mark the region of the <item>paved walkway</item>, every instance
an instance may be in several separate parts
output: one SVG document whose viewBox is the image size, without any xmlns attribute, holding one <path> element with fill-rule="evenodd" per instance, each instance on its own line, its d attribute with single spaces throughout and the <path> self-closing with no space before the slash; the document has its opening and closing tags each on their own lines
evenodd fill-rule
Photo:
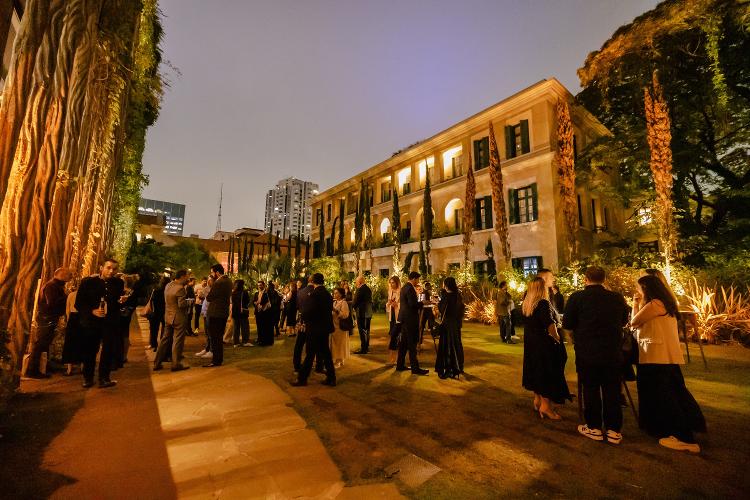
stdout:
<svg viewBox="0 0 750 500">
<path fill-rule="evenodd" d="M 256 498 L 275 499 L 296 498 L 351 499 L 374 498 L 400 498 L 399 492 L 393 484 L 371 485 L 345 489 L 341 474 L 315 432 L 307 427 L 305 422 L 292 407 L 292 399 L 274 383 L 266 378 L 240 370 L 228 364 L 218 369 L 205 369 L 195 366 L 187 371 L 172 373 L 165 362 L 165 370 L 151 374 L 171 469 L 178 497 L 182 499 L 223 498 Z M 189 361 L 197 342 L 191 340 L 185 353 Z M 142 335 L 146 343 L 147 323 L 141 319 Z"/>
<path fill-rule="evenodd" d="M 14 458 L 0 469 L 0 490 L 10 498 L 101 499 L 280 499 L 303 498 L 328 499 L 386 499 L 402 497 L 393 483 L 346 487 L 340 472 L 317 435 L 293 409 L 291 398 L 270 380 L 227 365 L 219 369 L 202 369 L 193 354 L 198 340 L 191 337 L 185 351 L 194 368 L 172 374 L 167 363 L 163 372 L 151 372 L 152 353 L 148 346 L 148 324 L 142 318 L 132 324 L 129 364 L 112 375 L 120 383 L 113 389 L 81 389 L 81 376 L 63 377 L 58 374 L 45 381 L 24 381 L 20 395 L 12 402 L 10 411 L 0 417 L 0 456 Z"/>
</svg>

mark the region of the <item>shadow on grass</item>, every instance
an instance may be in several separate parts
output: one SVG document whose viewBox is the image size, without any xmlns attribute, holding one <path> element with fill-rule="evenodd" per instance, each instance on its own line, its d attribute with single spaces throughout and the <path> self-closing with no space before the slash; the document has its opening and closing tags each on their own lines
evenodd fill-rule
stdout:
<svg viewBox="0 0 750 500">
<path fill-rule="evenodd" d="M 42 393 L 19 393 L 12 398 L 3 414 L 0 414 L 0 455 L 2 462 L 0 469 L 0 494 L 6 498 L 42 499 L 47 498 L 60 487 L 77 482 L 73 478 L 44 469 L 43 464 L 45 450 L 54 439 L 64 431 L 78 410 L 83 406 L 85 392 L 74 394 Z"/>
</svg>

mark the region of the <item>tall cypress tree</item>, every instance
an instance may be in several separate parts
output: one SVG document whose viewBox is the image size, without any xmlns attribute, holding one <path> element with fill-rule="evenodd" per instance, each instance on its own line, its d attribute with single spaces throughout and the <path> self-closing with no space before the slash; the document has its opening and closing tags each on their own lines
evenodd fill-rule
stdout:
<svg viewBox="0 0 750 500">
<path fill-rule="evenodd" d="M 401 235 L 400 212 L 398 198 L 398 191 L 396 188 L 393 193 L 393 202 L 392 215 L 393 221 L 392 225 L 393 245 L 393 261 L 394 273 L 398 275 L 401 273 L 400 253 L 401 243 Z"/>
<path fill-rule="evenodd" d="M 426 159 L 425 161 L 426 177 L 423 198 L 423 223 L 424 249 L 425 273 L 422 274 L 427 274 L 431 268 L 430 259 L 431 241 L 433 234 L 433 216 L 431 196 L 431 187 L 430 172 Z M 421 233 L 419 237 L 423 237 Z"/>
</svg>

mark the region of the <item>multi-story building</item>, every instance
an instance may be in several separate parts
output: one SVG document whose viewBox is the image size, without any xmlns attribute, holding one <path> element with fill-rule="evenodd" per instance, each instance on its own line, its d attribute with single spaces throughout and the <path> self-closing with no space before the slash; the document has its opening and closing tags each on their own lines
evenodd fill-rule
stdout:
<svg viewBox="0 0 750 500">
<path fill-rule="evenodd" d="M 266 199 L 264 231 L 271 234 L 278 234 L 283 238 L 300 235 L 305 239 L 310 236 L 312 223 L 312 213 L 310 201 L 318 192 L 318 185 L 308 181 L 304 181 L 291 177 L 279 181 L 275 187 L 268 191 Z"/>
<path fill-rule="evenodd" d="M 183 232 L 185 216 L 185 205 L 176 203 L 141 198 L 138 208 L 138 214 L 143 215 L 159 215 L 163 216 L 163 232 L 167 234 L 182 236 Z"/>
<path fill-rule="evenodd" d="M 23 13 L 23 3 L 19 0 L 4 0 L 0 6 L 0 92 L 2 92 L 9 69 L 13 51 L 15 39 L 20 27 L 20 23 Z"/>
<path fill-rule="evenodd" d="M 485 249 L 490 240 L 495 257 L 501 255 L 499 240 L 493 228 L 494 221 L 489 170 L 488 123 L 492 122 L 499 148 L 512 262 L 514 266 L 530 274 L 542 266 L 556 268 L 564 263 L 566 242 L 555 159 L 556 145 L 556 104 L 559 99 L 573 100 L 570 93 L 556 78 L 541 81 L 427 139 L 405 149 L 389 158 L 321 193 L 313 201 L 313 256 L 319 256 L 332 248 L 330 236 L 343 202 L 346 250 L 350 252 L 354 236 L 354 216 L 362 179 L 369 186 L 374 245 L 372 262 L 362 253 L 361 268 L 385 275 L 393 272 L 392 221 L 394 191 L 399 194 L 402 258 L 410 251 L 417 251 L 422 222 L 423 194 L 426 176 L 430 176 L 434 222 L 430 258 L 433 272 L 444 271 L 463 262 L 462 232 L 465 209 L 474 211 L 473 247 L 469 255 L 479 273 L 486 268 L 488 259 Z M 623 231 L 625 213 L 615 200 L 607 198 L 584 184 L 577 189 L 579 227 L 577 237 L 581 256 L 590 255 L 613 234 Z M 609 132 L 590 113 L 578 106 L 571 106 L 575 154 L 593 140 Z M 476 183 L 476 195 L 470 207 L 464 207 L 466 170 L 473 167 Z M 614 180 L 600 172 L 592 182 L 608 184 Z M 354 269 L 354 254 L 346 253 L 345 260 L 348 270 Z M 324 242 L 319 237 L 320 224 L 324 225 Z M 471 165 L 467 164 L 467 151 L 471 153 Z"/>
</svg>

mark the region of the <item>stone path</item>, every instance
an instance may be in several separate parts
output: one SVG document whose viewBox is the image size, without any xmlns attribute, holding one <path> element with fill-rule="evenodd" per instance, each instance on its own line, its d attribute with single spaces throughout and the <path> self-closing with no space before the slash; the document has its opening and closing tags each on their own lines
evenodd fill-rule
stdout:
<svg viewBox="0 0 750 500">
<path fill-rule="evenodd" d="M 305 422 L 292 407 L 292 399 L 269 379 L 240 370 L 229 364 L 217 369 L 205 369 L 195 366 L 187 371 L 171 373 L 166 362 L 164 371 L 152 373 L 152 381 L 171 470 L 179 499 L 243 499 L 254 498 L 275 499 L 302 498 L 341 499 L 402 498 L 393 483 L 351 487 L 345 487 L 341 474 L 315 432 L 307 427 Z M 147 323 L 141 319 L 141 335 L 147 336 Z M 192 350 L 185 350 L 189 360 Z M 149 359 L 154 355 L 148 350 Z"/>
</svg>

